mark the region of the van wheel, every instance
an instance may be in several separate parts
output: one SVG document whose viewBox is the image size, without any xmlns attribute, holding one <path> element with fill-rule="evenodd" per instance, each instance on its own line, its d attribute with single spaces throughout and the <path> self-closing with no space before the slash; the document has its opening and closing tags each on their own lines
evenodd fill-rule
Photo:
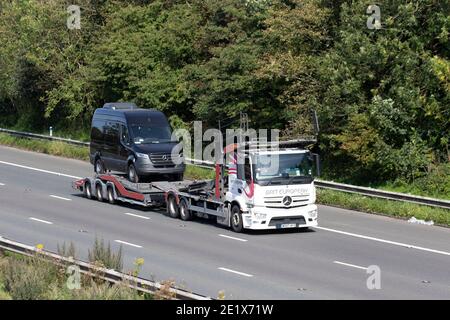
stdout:
<svg viewBox="0 0 450 320">
<path fill-rule="evenodd" d="M 102 186 L 99 182 L 96 186 L 96 196 L 98 201 L 103 202 Z"/>
<path fill-rule="evenodd" d="M 101 159 L 99 158 L 97 158 L 96 162 L 95 160 L 94 171 L 98 174 L 104 174 L 105 172 L 105 168 Z"/>
<path fill-rule="evenodd" d="M 112 186 L 108 186 L 107 189 L 108 202 L 111 204 L 115 204 L 116 201 L 114 193 L 114 188 Z"/>
<path fill-rule="evenodd" d="M 92 189 L 91 184 L 90 182 L 86 182 L 84 186 L 84 194 L 88 199 L 92 199 L 93 195 L 92 197 Z"/>
<path fill-rule="evenodd" d="M 178 218 L 179 216 L 179 209 L 177 205 L 175 196 L 171 195 L 170 195 L 167 200 L 167 212 L 170 217 L 174 218 Z"/>
<path fill-rule="evenodd" d="M 186 199 L 181 199 L 179 206 L 179 208 L 180 218 L 185 221 L 193 220 L 192 219 L 192 214 L 188 207 L 188 203 L 187 203 Z"/>
<path fill-rule="evenodd" d="M 242 217 L 239 206 L 234 204 L 231 210 L 231 226 L 233 230 L 234 231 L 238 233 L 242 232 L 243 228 L 243 224 Z"/>
<path fill-rule="evenodd" d="M 137 183 L 139 182 L 139 178 L 135 168 L 134 164 L 130 163 L 127 169 L 127 174 L 128 180 L 132 182 Z"/>
</svg>

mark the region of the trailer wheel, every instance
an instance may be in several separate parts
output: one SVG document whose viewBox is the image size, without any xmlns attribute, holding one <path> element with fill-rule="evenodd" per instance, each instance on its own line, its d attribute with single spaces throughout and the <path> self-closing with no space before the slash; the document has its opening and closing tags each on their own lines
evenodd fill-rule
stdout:
<svg viewBox="0 0 450 320">
<path fill-rule="evenodd" d="M 231 211 L 231 224 L 233 231 L 234 231 L 238 233 L 242 232 L 243 228 L 243 224 L 242 217 L 239 206 L 237 205 L 233 205 Z"/>
<path fill-rule="evenodd" d="M 180 202 L 179 207 L 180 218 L 185 221 L 193 220 L 192 219 L 192 214 L 188 206 L 187 200 L 183 198 Z"/>
<path fill-rule="evenodd" d="M 167 212 L 170 217 L 174 218 L 178 218 L 179 216 L 179 209 L 177 205 L 175 196 L 171 195 L 169 195 L 167 201 Z"/>
<path fill-rule="evenodd" d="M 96 196 L 98 201 L 103 202 L 102 185 L 99 183 L 97 183 L 96 186 L 95 191 L 96 189 Z"/>
<path fill-rule="evenodd" d="M 88 199 L 92 199 L 93 195 L 92 197 L 92 189 L 91 184 L 88 180 L 86 183 L 85 181 L 84 190 L 84 194 Z"/>
<path fill-rule="evenodd" d="M 107 189 L 108 202 L 111 204 L 115 204 L 116 201 L 114 193 L 114 188 L 112 186 L 108 186 Z"/>
</svg>

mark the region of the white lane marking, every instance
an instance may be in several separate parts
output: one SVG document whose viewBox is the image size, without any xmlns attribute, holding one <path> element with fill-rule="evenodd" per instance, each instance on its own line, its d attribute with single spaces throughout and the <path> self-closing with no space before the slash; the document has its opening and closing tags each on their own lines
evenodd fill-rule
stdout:
<svg viewBox="0 0 450 320">
<path fill-rule="evenodd" d="M 39 219 L 32 217 L 29 218 L 29 219 L 34 221 L 43 223 L 51 225 L 54 223 L 48 221 Z"/>
<path fill-rule="evenodd" d="M 366 270 L 369 268 L 364 267 L 351 264 L 337 261 L 334 261 L 334 263 L 342 265 L 351 267 L 361 269 Z"/>
<path fill-rule="evenodd" d="M 82 179 L 81 177 L 75 176 L 70 175 L 56 172 L 47 170 L 41 169 L 36 168 L 22 165 L 17 164 L 3 161 L 0 161 L 1 164 L 4 164 L 17 167 L 35 171 L 51 174 L 66 177 L 76 179 Z"/>
<path fill-rule="evenodd" d="M 227 238 L 231 239 L 244 242 L 247 242 L 248 240 L 235 237 L 225 235 L 221 234 L 218 235 L 221 237 Z"/>
<path fill-rule="evenodd" d="M 327 231 L 341 234 L 359 238 L 375 241 L 389 244 L 404 247 L 423 251 L 440 254 L 450 256 L 450 252 L 442 251 L 423 247 L 392 241 L 368 236 L 342 231 L 329 228 L 321 227 L 315 226 L 317 227 L 312 227 L 314 228 Z"/>
<path fill-rule="evenodd" d="M 138 218 L 149 220 L 151 218 L 143 216 L 130 213 L 126 213 L 128 212 L 124 213 L 126 215 Z"/>
<path fill-rule="evenodd" d="M 0 186 L 5 186 L 5 184 L 4 183 L 0 183 Z"/>
<path fill-rule="evenodd" d="M 120 240 L 114 240 L 115 242 L 131 246 L 138 248 L 142 248 L 142 246 L 134 244 Z"/>
<path fill-rule="evenodd" d="M 72 199 L 62 197 L 54 195 L 49 195 L 50 197 L 62 200 L 68 201 L 72 201 Z"/>
<path fill-rule="evenodd" d="M 253 277 L 253 275 L 237 271 L 222 267 L 220 267 L 217 269 L 228 272 L 233 273 L 247 277 Z"/>
</svg>

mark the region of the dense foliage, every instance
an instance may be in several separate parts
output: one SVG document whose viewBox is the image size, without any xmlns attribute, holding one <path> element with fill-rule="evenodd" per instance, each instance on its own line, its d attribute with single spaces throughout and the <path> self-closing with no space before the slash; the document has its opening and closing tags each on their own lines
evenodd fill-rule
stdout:
<svg viewBox="0 0 450 320">
<path fill-rule="evenodd" d="M 39 131 L 52 125 L 80 135 L 87 130 L 93 110 L 107 101 L 131 100 L 146 108 L 156 108 L 166 112 L 175 126 L 189 126 L 192 121 L 200 119 L 214 127 L 217 120 L 247 112 L 254 127 L 283 129 L 286 134 L 306 133 L 310 130 L 309 115 L 311 109 L 317 110 L 321 129 L 321 152 L 328 176 L 349 181 L 377 182 L 386 179 L 416 180 L 436 168 L 448 167 L 450 131 L 450 8 L 447 0 L 389 0 L 376 2 L 381 8 L 381 30 L 367 28 L 367 1 L 323 0 L 90 0 L 2 0 L 0 7 L 0 125 Z M 66 27 L 67 7 L 70 3 L 81 6 L 81 30 L 70 30 Z"/>
</svg>

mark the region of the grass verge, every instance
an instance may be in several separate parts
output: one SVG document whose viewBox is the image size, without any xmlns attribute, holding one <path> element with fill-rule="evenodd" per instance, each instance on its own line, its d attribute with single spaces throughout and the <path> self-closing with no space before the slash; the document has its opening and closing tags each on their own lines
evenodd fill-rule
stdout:
<svg viewBox="0 0 450 320">
<path fill-rule="evenodd" d="M 407 219 L 413 217 L 419 219 L 428 221 L 431 220 L 436 224 L 449 227 L 450 225 L 450 210 L 432 207 L 405 202 L 370 197 L 361 195 L 326 189 L 317 189 L 317 199 L 318 203 L 326 205 L 334 206 L 371 213 L 389 216 L 403 219 Z"/>
<path fill-rule="evenodd" d="M 129 287 L 127 282 L 120 282 L 112 284 L 92 275 L 88 275 L 77 272 L 70 263 L 64 264 L 45 256 L 38 252 L 31 256 L 25 256 L 5 251 L 0 251 L 0 299 L 11 300 L 92 300 L 142 300 L 158 298 L 163 296 L 157 296 L 158 292 L 154 295 L 144 294 Z M 102 250 L 100 257 L 107 257 L 111 255 L 106 246 L 99 246 L 100 241 L 96 241 L 93 250 Z M 94 265 L 101 267 L 106 267 L 105 261 L 95 259 Z M 130 274 L 137 274 L 143 263 L 143 258 L 142 261 Z M 121 250 L 116 255 L 122 255 Z M 100 270 L 97 275 L 101 276 Z"/>
<path fill-rule="evenodd" d="M 34 151 L 47 154 L 64 157 L 82 160 L 89 160 L 89 152 L 88 148 L 68 144 L 63 142 L 55 141 L 51 141 L 32 139 L 25 138 L 13 136 L 4 133 L 0 133 L 0 144 L 26 150 Z"/>
<path fill-rule="evenodd" d="M 343 192 L 323 189 L 317 189 L 318 203 L 366 212 L 380 214 L 400 218 L 409 218 L 414 216 L 418 219 L 428 220 L 432 220 L 437 224 L 445 226 L 450 226 L 450 210 L 435 208 L 427 206 L 404 202 L 381 199 Z M 19 137 L 15 137 L 5 134 L 0 133 L 0 144 L 6 145 L 23 149 L 45 153 L 53 155 L 84 160 L 89 160 L 88 148 L 74 146 L 61 142 L 34 140 Z M 214 178 L 214 172 L 209 169 L 188 165 L 184 176 L 189 179 L 210 179 Z"/>
</svg>

